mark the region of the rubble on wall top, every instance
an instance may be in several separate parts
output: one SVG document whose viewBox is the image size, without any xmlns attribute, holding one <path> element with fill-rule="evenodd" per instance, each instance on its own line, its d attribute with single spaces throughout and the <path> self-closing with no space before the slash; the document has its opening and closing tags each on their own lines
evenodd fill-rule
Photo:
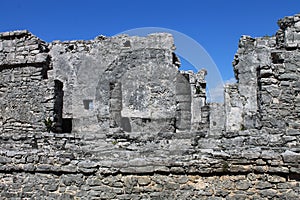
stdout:
<svg viewBox="0 0 300 200">
<path fill-rule="evenodd" d="M 16 38 L 20 38 L 25 36 L 32 35 L 32 33 L 31 33 L 27 30 L 18 30 L 14 31 L 4 32 L 0 33 L 0 39 L 8 39 L 8 40 Z"/>
<path fill-rule="evenodd" d="M 288 16 L 281 19 L 279 19 L 277 23 L 280 28 L 284 30 L 285 29 L 288 27 L 292 27 L 293 26 L 298 22 L 300 21 L 300 13 L 298 14 L 297 14 L 293 16 Z"/>
</svg>

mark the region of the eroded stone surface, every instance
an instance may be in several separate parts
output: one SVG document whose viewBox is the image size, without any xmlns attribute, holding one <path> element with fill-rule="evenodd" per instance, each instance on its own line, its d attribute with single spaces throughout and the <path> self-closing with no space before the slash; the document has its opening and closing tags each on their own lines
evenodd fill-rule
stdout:
<svg viewBox="0 0 300 200">
<path fill-rule="evenodd" d="M 238 50 L 233 63 L 237 83 L 225 86 L 224 104 L 206 103 L 206 70 L 182 72 L 178 70 L 179 60 L 174 53 L 173 39 L 171 35 L 162 33 L 150 35 L 146 37 L 131 37 L 124 35 L 113 37 L 100 36 L 90 41 L 74 41 L 45 43 L 27 31 L 6 32 L 0 34 L 0 183 L 1 198 L 37 198 L 44 196 L 48 198 L 71 199 L 79 198 L 86 199 L 194 199 L 296 199 L 299 195 L 299 164 L 300 152 L 299 143 L 300 129 L 299 62 L 300 57 L 298 36 L 300 19 L 298 15 L 278 21 L 280 28 L 274 37 L 253 38 L 246 36 L 241 37 Z"/>
</svg>

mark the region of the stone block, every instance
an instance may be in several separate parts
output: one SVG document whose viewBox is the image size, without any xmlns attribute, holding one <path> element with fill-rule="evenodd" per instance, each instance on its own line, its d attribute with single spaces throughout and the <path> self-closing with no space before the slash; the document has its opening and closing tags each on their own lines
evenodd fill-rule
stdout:
<svg viewBox="0 0 300 200">
<path fill-rule="evenodd" d="M 287 73 L 280 75 L 278 78 L 281 80 L 289 80 L 290 81 L 299 80 L 299 76 L 297 74 L 293 73 Z"/>
<path fill-rule="evenodd" d="M 188 81 L 185 83 L 177 83 L 176 88 L 176 94 L 181 95 L 189 95 L 191 94 L 190 90 L 190 86 L 188 82 Z"/>
<path fill-rule="evenodd" d="M 142 176 L 137 178 L 138 182 L 139 185 L 142 186 L 146 186 L 150 184 L 151 183 L 151 179 L 149 177 L 145 176 Z"/>
<path fill-rule="evenodd" d="M 191 95 L 189 94 L 179 94 L 177 95 L 176 96 L 176 101 L 179 102 L 189 102 L 190 104 L 191 100 Z"/>
<path fill-rule="evenodd" d="M 287 135 L 290 136 L 299 136 L 300 134 L 300 130 L 298 129 L 287 129 L 286 132 Z"/>
<path fill-rule="evenodd" d="M 273 189 L 268 189 L 266 190 L 262 190 L 258 192 L 262 197 L 272 198 L 276 196 L 278 194 L 277 190 Z"/>
<path fill-rule="evenodd" d="M 239 190 L 246 190 L 250 188 L 251 184 L 249 181 L 240 181 L 236 182 L 236 188 Z"/>
<path fill-rule="evenodd" d="M 12 162 L 11 161 L 11 159 L 3 156 L 0 156 L 0 164 L 4 164 Z"/>
<path fill-rule="evenodd" d="M 269 175 L 268 178 L 268 182 L 273 183 L 283 183 L 287 181 L 286 178 L 287 177 L 284 177 L 276 175 Z"/>
<path fill-rule="evenodd" d="M 273 185 L 271 183 L 262 181 L 258 181 L 255 185 L 254 187 L 257 189 L 262 189 L 260 190 L 265 189 L 272 188 Z"/>
<path fill-rule="evenodd" d="M 282 154 L 283 160 L 284 162 L 293 163 L 298 163 L 300 159 L 300 153 L 297 153 L 287 150 L 283 153 Z"/>
<path fill-rule="evenodd" d="M 84 168 L 93 168 L 98 167 L 98 163 L 96 162 L 91 161 L 87 161 L 83 160 L 85 161 L 81 161 L 76 165 L 81 168 L 81 167 Z"/>
</svg>

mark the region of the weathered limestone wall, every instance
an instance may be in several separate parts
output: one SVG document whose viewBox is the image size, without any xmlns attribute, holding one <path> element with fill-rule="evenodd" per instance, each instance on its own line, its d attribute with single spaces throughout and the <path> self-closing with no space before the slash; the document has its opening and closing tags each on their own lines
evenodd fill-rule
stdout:
<svg viewBox="0 0 300 200">
<path fill-rule="evenodd" d="M 54 87 L 54 82 L 50 82 L 48 79 L 48 71 L 50 68 L 49 58 L 47 53 L 48 49 L 45 43 L 26 31 L 14 31 L 0 34 L 0 114 L 0 130 L 2 134 L 9 134 L 14 131 L 27 132 L 40 132 L 45 130 L 43 120 L 49 117 L 53 117 L 55 116 L 53 107 L 55 98 Z"/>
<path fill-rule="evenodd" d="M 173 38 L 168 34 L 157 34 L 150 35 L 146 38 L 140 37 L 129 37 L 125 35 L 109 38 L 101 36 L 92 41 L 86 41 L 54 42 L 49 45 L 54 71 L 55 77 L 64 84 L 64 101 L 63 118 L 72 118 L 73 122 L 73 131 L 83 132 L 109 131 L 110 128 L 120 127 L 130 132 L 139 132 L 153 128 L 158 132 L 165 123 L 167 127 L 171 123 L 175 123 L 176 102 L 175 95 L 176 80 L 178 72 L 175 62 Z M 118 99 L 111 96 L 112 90 L 117 83 L 120 95 Z M 147 127 L 142 120 L 151 123 Z"/>
<path fill-rule="evenodd" d="M 176 78 L 178 71 L 177 67 L 172 63 L 172 52 L 173 44 L 171 39 L 170 42 L 161 49 L 152 45 L 146 46 L 143 49 L 132 46 L 126 46 L 126 50 L 123 50 L 117 59 L 108 66 L 104 73 L 100 76 L 96 90 L 96 109 L 98 109 L 98 119 L 103 121 L 108 118 L 113 118 L 118 127 L 125 129 L 129 132 L 135 132 L 158 131 L 164 127 L 164 123 L 170 121 L 174 121 L 176 108 L 175 94 Z M 118 117 L 112 116 L 110 109 L 117 105 L 112 100 L 110 94 L 111 89 L 116 90 L 114 84 L 119 84 L 120 96 L 120 105 Z M 149 39 L 153 43 L 165 36 L 167 42 L 169 35 L 160 35 L 157 40 Z M 134 41 L 127 40 L 128 44 L 134 45 Z M 116 125 L 110 124 L 111 129 Z M 158 123 L 157 126 L 153 124 Z"/>
<path fill-rule="evenodd" d="M 278 21 L 280 28 L 276 35 L 276 38 L 271 38 L 277 41 L 276 48 L 269 47 L 269 61 L 266 65 L 262 65 L 259 70 L 259 85 L 261 88 L 260 96 L 262 104 L 260 108 L 263 125 L 270 128 L 281 131 L 286 131 L 286 135 L 285 138 L 291 140 L 290 145 L 295 145 L 295 140 L 299 134 L 299 126 L 300 86 L 300 76 L 299 63 L 300 59 L 299 44 L 300 20 L 298 15 L 293 17 L 288 17 Z"/>
<path fill-rule="evenodd" d="M 227 112 L 232 113 L 227 115 L 226 126 L 227 131 L 233 130 L 257 128 L 268 128 L 267 132 L 283 133 L 287 132 L 289 139 L 297 135 L 297 129 L 299 121 L 299 105 L 298 101 L 299 97 L 299 49 L 298 50 L 299 42 L 298 36 L 300 31 L 299 24 L 299 16 L 297 15 L 292 17 L 288 17 L 278 21 L 280 28 L 274 37 L 252 38 L 248 36 L 243 36 L 239 42 L 239 48 L 233 63 L 238 84 L 227 86 L 225 94 L 225 105 Z"/>
<path fill-rule="evenodd" d="M 275 37 L 253 38 L 244 35 L 240 40 L 239 47 L 233 64 L 238 83 L 225 86 L 225 104 L 206 103 L 204 69 L 196 73 L 178 71 L 179 60 L 175 56 L 172 36 L 168 34 L 155 34 L 145 37 L 120 36 L 109 38 L 102 36 L 90 41 L 77 41 L 44 43 L 31 34 L 25 31 L 2 33 L 0 37 L 0 112 L 0 197 L 4 199 L 32 199 L 37 198 L 54 199 L 297 199 L 300 195 L 300 164 L 299 103 L 299 45 L 298 34 L 299 15 L 285 18 L 279 21 L 280 28 Z M 49 115 L 55 123 L 55 127 L 48 133 L 43 122 Z"/>
<path fill-rule="evenodd" d="M 191 117 L 187 119 L 191 124 L 191 130 L 194 131 L 203 131 L 206 127 L 206 129 L 208 128 L 204 125 L 207 125 L 207 120 L 202 118 L 203 113 L 201 110 L 206 104 L 206 84 L 205 77 L 207 73 L 208 72 L 204 69 L 201 70 L 196 73 L 196 74 L 190 71 L 186 72 L 181 72 L 186 75 L 183 76 L 189 76 L 189 84 L 190 88 L 191 89 L 187 90 L 190 94 L 190 105 L 189 107 L 191 111 L 191 113 L 190 111 Z"/>
<path fill-rule="evenodd" d="M 237 132 L 243 129 L 243 106 L 240 93 L 239 92 L 238 84 L 233 84 L 231 85 L 226 85 L 225 88 L 224 93 L 225 99 L 224 97 L 225 113 L 225 126 L 226 132 Z"/>
<path fill-rule="evenodd" d="M 171 135 L 162 135 L 146 138 L 142 136 L 136 137 L 130 136 L 127 143 L 121 138 L 105 143 L 95 143 L 82 135 L 44 133 L 36 134 L 28 133 L 25 137 L 17 138 L 12 134 L 4 139 L 1 135 L 0 170 L 0 184 L 1 190 L 0 194 L 2 198 L 36 198 L 40 197 L 64 199 L 86 198 L 105 199 L 151 199 L 155 198 L 162 199 L 176 198 L 181 199 L 197 198 L 210 199 L 258 199 L 296 199 L 299 195 L 299 162 L 300 155 L 287 150 L 283 153 L 279 153 L 278 148 L 262 147 L 250 148 L 258 141 L 267 143 L 268 139 L 255 141 L 254 135 L 240 144 L 234 139 L 227 138 L 226 140 L 232 149 L 228 148 L 222 150 L 210 144 L 205 147 L 209 142 L 206 138 L 199 138 L 199 145 L 193 144 L 191 139 L 196 138 L 186 135 L 184 138 L 181 134 Z M 225 145 L 225 140 L 214 140 L 213 142 Z"/>
<path fill-rule="evenodd" d="M 299 195 L 297 192 L 299 183 L 291 176 L 265 175 L 251 173 L 246 175 L 213 175 L 208 177 L 199 175 L 163 175 L 159 174 L 151 175 L 125 175 L 119 174 L 112 176 L 103 176 L 99 175 L 91 176 L 86 176 L 74 174 L 58 175 L 39 173 L 34 174 L 22 173 L 18 173 L 18 179 L 15 179 L 15 174 L 1 174 L 0 177 L 4 186 L 0 195 L 7 198 L 28 198 L 30 199 L 46 197 L 50 199 L 72 199 L 75 197 L 82 199 L 178 199 L 267 199 L 298 199 Z M 6 187 L 9 185 L 13 187 Z"/>
<path fill-rule="evenodd" d="M 254 39 L 248 36 L 243 36 L 239 43 L 239 49 L 235 57 L 234 64 L 235 71 L 238 82 L 235 94 L 239 96 L 234 102 L 239 104 L 237 110 L 242 108 L 243 112 L 236 112 L 238 116 L 234 118 L 233 124 L 240 124 L 243 129 L 255 128 L 261 128 L 272 134 L 276 135 L 286 141 L 289 147 L 296 147 L 299 141 L 299 97 L 299 83 L 300 79 L 299 62 L 300 57 L 298 35 L 300 30 L 299 25 L 299 16 L 297 15 L 292 17 L 288 17 L 278 21 L 280 28 L 276 34 L 276 36 L 259 38 Z M 250 103 L 246 103 L 243 93 L 246 93 L 250 98 L 245 99 L 251 99 Z M 234 93 L 232 88 L 225 95 L 229 96 Z M 228 107 L 232 110 L 232 105 Z"/>
<path fill-rule="evenodd" d="M 225 109 L 224 104 L 216 103 L 210 103 L 209 106 L 209 136 L 212 137 L 217 138 L 222 137 L 224 132 L 225 132 L 225 123 L 227 119 L 225 115 Z M 227 113 L 228 115 L 228 112 Z"/>
</svg>

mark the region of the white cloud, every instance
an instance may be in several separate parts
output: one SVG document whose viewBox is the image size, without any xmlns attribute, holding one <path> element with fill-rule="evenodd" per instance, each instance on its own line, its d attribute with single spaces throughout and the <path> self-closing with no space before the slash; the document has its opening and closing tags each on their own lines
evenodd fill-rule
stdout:
<svg viewBox="0 0 300 200">
<path fill-rule="evenodd" d="M 207 101 L 210 102 L 216 102 L 220 103 L 224 102 L 224 86 L 225 84 L 229 84 L 236 83 L 236 79 L 235 78 L 231 78 L 228 80 L 224 81 L 224 84 L 220 84 L 218 85 L 214 88 L 208 91 L 207 92 Z"/>
<path fill-rule="evenodd" d="M 225 84 L 236 83 L 236 79 L 233 77 L 231 78 L 228 80 L 227 80 L 224 82 Z"/>
</svg>

